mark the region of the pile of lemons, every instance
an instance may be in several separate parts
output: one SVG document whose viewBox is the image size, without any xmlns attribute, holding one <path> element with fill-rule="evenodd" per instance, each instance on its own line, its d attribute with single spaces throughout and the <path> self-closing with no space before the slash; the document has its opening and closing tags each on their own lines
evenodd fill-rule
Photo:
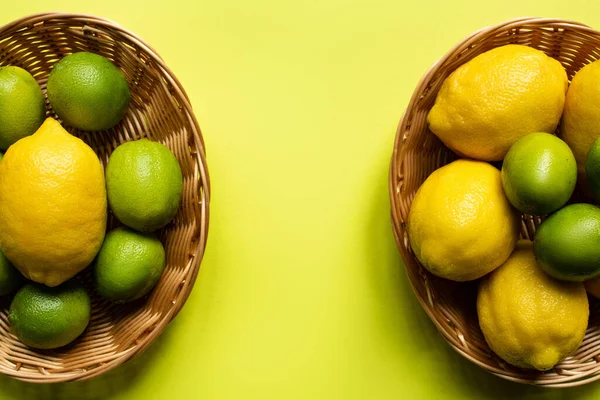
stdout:
<svg viewBox="0 0 600 400">
<path fill-rule="evenodd" d="M 412 251 L 422 265 L 436 276 L 456 281 L 478 281 L 477 312 L 481 329 L 489 346 L 499 357 L 518 367 L 541 370 L 551 369 L 580 346 L 588 324 L 589 306 L 587 291 L 593 296 L 600 296 L 600 208 L 595 204 L 600 196 L 600 60 L 580 68 L 569 83 L 566 70 L 559 61 L 534 48 L 521 45 L 506 45 L 486 51 L 459 67 L 445 80 L 427 117 L 429 128 L 459 159 L 434 171 L 419 188 L 411 205 L 407 227 Z M 526 223 L 522 215 L 539 216 L 543 220 L 531 242 L 521 235 Z M 577 188 L 588 195 L 588 202 L 574 201 Z"/>
<path fill-rule="evenodd" d="M 160 143 L 142 139 L 121 144 L 112 153 L 105 168 L 95 151 L 82 140 L 68 132 L 64 127 L 101 136 L 115 127 L 127 114 L 132 95 L 125 74 L 107 58 L 88 52 L 80 52 L 66 56 L 54 65 L 47 81 L 46 98 L 36 79 L 27 71 L 17 66 L 0 66 L 0 150 L 5 151 L 0 160 L 0 295 L 13 295 L 8 316 L 13 332 L 25 344 L 34 348 L 51 349 L 66 345 L 83 333 L 93 313 L 89 292 L 93 290 L 112 302 L 121 303 L 135 300 L 146 295 L 158 282 L 167 262 L 165 250 L 155 231 L 165 227 L 175 216 L 182 200 L 183 180 L 180 165 L 172 152 Z M 123 226 L 106 233 L 109 208 Z M 86 287 L 78 275 L 89 267 L 94 284 Z M 48 116 L 53 112 L 58 116 L 58 120 Z"/>
</svg>

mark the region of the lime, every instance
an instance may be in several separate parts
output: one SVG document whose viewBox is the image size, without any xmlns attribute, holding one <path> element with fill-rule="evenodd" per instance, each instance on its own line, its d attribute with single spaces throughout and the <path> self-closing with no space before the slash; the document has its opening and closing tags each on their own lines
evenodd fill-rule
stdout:
<svg viewBox="0 0 600 400">
<path fill-rule="evenodd" d="M 585 165 L 587 181 L 592 192 L 596 200 L 600 202 L 600 138 L 595 140 L 591 146 L 586 158 Z"/>
<path fill-rule="evenodd" d="M 115 302 L 123 302 L 135 300 L 147 294 L 157 283 L 163 271 L 165 262 L 165 251 L 160 241 L 153 234 L 141 233 L 125 227 L 120 227 L 108 233 L 96 260 L 94 268 L 94 280 L 97 291 L 106 298 Z"/>
<path fill-rule="evenodd" d="M 534 244 L 534 252 L 540 268 L 555 278 L 570 281 L 583 281 L 594 277 L 600 273 L 600 208 L 593 205 L 580 203 L 568 205 L 548 217 L 539 227 L 535 235 Z"/>
<path fill-rule="evenodd" d="M 147 139 L 142 139 L 137 141 L 127 142 L 117 147 L 110 157 L 106 169 L 107 194 L 110 206 L 115 216 L 124 224 L 139 231 L 152 232 L 166 225 L 176 214 L 182 198 L 183 182 L 181 169 L 176 158 L 167 147 L 157 142 L 153 142 Z"/>
<path fill-rule="evenodd" d="M 43 285 L 31 282 L 22 287 L 15 296 L 10 306 L 9 319 L 15 334 L 26 345 L 34 348 L 45 349 L 51 349 L 61 347 L 71 342 L 83 333 L 89 322 L 91 315 L 91 303 L 88 293 L 80 283 L 74 280 L 70 280 L 58 286 L 51 288 Z"/>
<path fill-rule="evenodd" d="M 44 121 L 46 111 L 44 96 L 37 82 L 30 73 L 21 68 L 14 66 L 0 66 L 0 149 L 6 149 L 18 140 L 35 132 Z"/>
<path fill-rule="evenodd" d="M 562 207 L 569 199 L 574 191 L 577 179 L 577 166 L 573 153 L 565 142 L 551 134 L 539 132 L 530 134 L 520 139 L 512 145 L 507 154 L 502 165 L 502 182 L 505 193 L 512 205 L 521 212 L 534 215 L 543 215 L 551 213 Z"/>
<path fill-rule="evenodd" d="M 82 130 L 95 131 L 109 129 L 116 125 L 125 115 L 130 99 L 130 93 L 127 81 L 121 71 L 109 60 L 97 54 L 86 52 L 80 52 L 66 56 L 55 65 L 50 74 L 47 85 L 47 93 L 50 104 L 58 116 L 68 125 Z"/>
<path fill-rule="evenodd" d="M 19 272 L 6 257 L 2 251 L 0 251 L 0 296 L 6 295 L 11 293 L 15 291 L 22 285 L 24 281 L 23 276 Z"/>
</svg>

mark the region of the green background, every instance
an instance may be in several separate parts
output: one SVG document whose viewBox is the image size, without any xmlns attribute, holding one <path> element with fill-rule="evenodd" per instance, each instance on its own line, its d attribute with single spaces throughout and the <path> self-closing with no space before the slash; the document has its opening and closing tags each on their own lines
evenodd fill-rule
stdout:
<svg viewBox="0 0 600 400">
<path fill-rule="evenodd" d="M 529 15 L 573 19 L 600 28 L 600 1 L 569 0 L 481 2 L 342 0 L 280 1 L 200 0 L 180 2 L 159 0 L 48 1 L 30 0 L 2 2 L 0 25 L 34 12 L 56 10 L 96 14 L 113 20 L 141 36 L 157 50 L 180 79 L 189 94 L 206 141 L 209 167 L 213 186 L 209 243 L 199 276 L 189 302 L 161 337 L 140 357 L 96 379 L 80 383 L 39 386 L 0 377 L 0 399 L 77 399 L 381 399 L 468 398 L 591 399 L 600 397 L 600 383 L 569 390 L 546 390 L 502 381 L 463 359 L 447 346 L 412 294 L 391 231 L 387 186 L 387 172 L 396 126 L 422 73 L 458 41 L 479 28 L 515 17 Z"/>
</svg>

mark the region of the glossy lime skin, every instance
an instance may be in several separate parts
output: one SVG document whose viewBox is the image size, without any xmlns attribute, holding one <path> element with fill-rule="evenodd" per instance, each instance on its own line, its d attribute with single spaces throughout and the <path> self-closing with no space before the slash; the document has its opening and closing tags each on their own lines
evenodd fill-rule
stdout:
<svg viewBox="0 0 600 400">
<path fill-rule="evenodd" d="M 551 276 L 558 279 L 569 281 L 584 281 L 600 275 L 600 208 L 590 204 L 579 203 L 569 205 L 549 216 L 537 229 L 534 240 L 534 252 L 538 266 Z"/>
<path fill-rule="evenodd" d="M 540 132 L 527 135 L 516 142 L 509 150 L 503 162 L 501 174 L 503 187 L 506 195 L 513 206 L 523 213 L 534 215 L 544 215 L 549 214 L 559 209 L 566 204 L 574 191 L 577 180 L 577 167 L 575 158 L 571 150 L 566 143 L 556 136 L 547 133 Z"/>
<path fill-rule="evenodd" d="M 591 146 L 586 158 L 586 165 L 585 163 L 587 181 L 596 201 L 600 201 L 600 138 L 598 138 Z"/>
<path fill-rule="evenodd" d="M 94 267 L 94 281 L 96 289 L 102 296 L 114 302 L 121 303 L 135 300 L 147 294 L 158 282 L 162 274 L 165 264 L 165 251 L 163 245 L 153 233 L 142 233 L 126 227 L 120 227 L 108 233 L 97 257 Z"/>
</svg>

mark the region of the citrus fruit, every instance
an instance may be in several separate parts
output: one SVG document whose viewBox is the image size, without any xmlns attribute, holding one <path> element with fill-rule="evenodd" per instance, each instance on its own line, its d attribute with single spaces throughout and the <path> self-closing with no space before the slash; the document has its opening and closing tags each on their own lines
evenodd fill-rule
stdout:
<svg viewBox="0 0 600 400">
<path fill-rule="evenodd" d="M 15 66 L 0 66 L 0 149 L 6 150 L 11 145 L 23 137 L 33 134 L 44 121 L 46 111 L 44 97 L 40 87 L 37 82 L 30 73 L 23 69 Z"/>
<path fill-rule="evenodd" d="M 600 138 L 595 140 L 591 146 L 589 151 L 586 157 L 585 168 L 586 174 L 585 174 L 589 188 L 597 201 L 600 201 Z"/>
<path fill-rule="evenodd" d="M 569 146 L 572 150 L 576 159 L 579 173 L 583 176 L 585 175 L 585 163 L 587 155 L 592 144 L 600 135 L 600 109 L 596 106 L 600 101 L 600 62 L 596 61 L 586 65 L 577 72 L 573 78 L 569 87 L 566 97 L 562 122 L 561 125 L 561 137 Z"/>
<path fill-rule="evenodd" d="M 422 185 L 417 192 L 412 203 L 408 218 L 408 231 L 410 243 L 414 254 L 424 267 L 437 276 L 457 281 L 474 280 L 488 273 L 503 263 L 511 253 L 517 242 L 520 226 L 520 216 L 511 206 L 503 192 L 500 171 L 485 162 L 469 160 L 457 160 L 433 172 Z"/>
<path fill-rule="evenodd" d="M 182 198 L 183 182 L 181 170 L 176 158 L 165 145 L 145 139 L 127 142 L 117 147 L 110 157 L 106 169 L 106 176 L 108 199 L 111 208 L 114 214 L 123 224 L 142 232 L 152 232 L 166 225 L 176 214 Z"/>
<path fill-rule="evenodd" d="M 48 78 L 47 89 L 48 100 L 53 109 L 65 124 L 82 130 L 95 131 L 105 130 L 113 127 L 125 116 L 130 100 L 130 93 L 127 81 L 121 71 L 109 60 L 97 54 L 86 52 L 79 52 L 67 56 L 60 60 L 53 68 Z"/>
<path fill-rule="evenodd" d="M 22 285 L 24 281 L 23 276 L 19 272 L 12 264 L 4 255 L 0 250 L 0 296 L 3 296 L 12 293 Z"/>
<path fill-rule="evenodd" d="M 600 208 L 593 205 L 580 203 L 568 205 L 550 216 L 540 224 L 536 232 L 534 240 L 534 252 L 540 268 L 555 278 L 570 281 L 582 281 L 592 278 L 600 273 Z"/>
<path fill-rule="evenodd" d="M 532 133 L 520 139 L 511 146 L 503 162 L 501 172 L 503 187 L 506 194 L 512 205 L 520 211 L 528 214 L 539 215 L 549 214 L 561 208 L 569 199 L 574 191 L 577 179 L 577 168 L 575 159 L 572 152 L 566 143 L 557 137 L 547 133 Z"/>
<path fill-rule="evenodd" d="M 436 135 L 451 149 L 460 155 L 480 160 L 493 161 L 502 160 L 512 144 L 522 137 L 533 132 L 554 132 L 561 117 L 568 83 L 566 71 L 559 62 L 549 57 L 539 50 L 520 45 L 507 45 L 493 49 L 481 54 L 457 68 L 443 83 L 427 118 L 430 129 Z"/>
<path fill-rule="evenodd" d="M 52 288 L 35 283 L 28 283 L 17 292 L 10 306 L 9 319 L 15 334 L 23 343 L 30 347 L 42 349 L 52 349 L 64 346 L 74 340 L 83 333 L 89 322 L 91 315 L 91 303 L 88 293 L 82 285 L 74 280 L 70 280 L 58 286 Z"/>
<path fill-rule="evenodd" d="M 28 279 L 51 286 L 56 286 L 70 278 L 90 264 L 101 246 L 105 232 L 107 213 L 106 191 L 102 165 L 93 150 L 81 140 L 69 134 L 53 118 L 48 118 L 36 133 L 20 140 L 9 148 L 0 164 L 0 248 L 6 256 L 21 272 Z"/>
<path fill-rule="evenodd" d="M 479 323 L 487 343 L 496 354 L 510 364 L 523 368 L 542 370 L 548 370 L 578 348 L 583 340 L 588 323 L 589 309 L 587 296 L 583 284 L 578 282 L 566 282 L 554 279 L 537 268 L 531 242 L 521 239 L 513 253 L 504 264 L 482 279 L 478 289 L 477 308 Z"/>
<path fill-rule="evenodd" d="M 96 260 L 94 268 L 94 280 L 97 291 L 106 298 L 115 302 L 125 302 L 137 299 L 145 295 L 157 284 L 165 265 L 165 250 L 157 237 L 150 233 L 141 233 L 125 227 L 120 227 L 107 234 L 105 240 Z"/>
</svg>

